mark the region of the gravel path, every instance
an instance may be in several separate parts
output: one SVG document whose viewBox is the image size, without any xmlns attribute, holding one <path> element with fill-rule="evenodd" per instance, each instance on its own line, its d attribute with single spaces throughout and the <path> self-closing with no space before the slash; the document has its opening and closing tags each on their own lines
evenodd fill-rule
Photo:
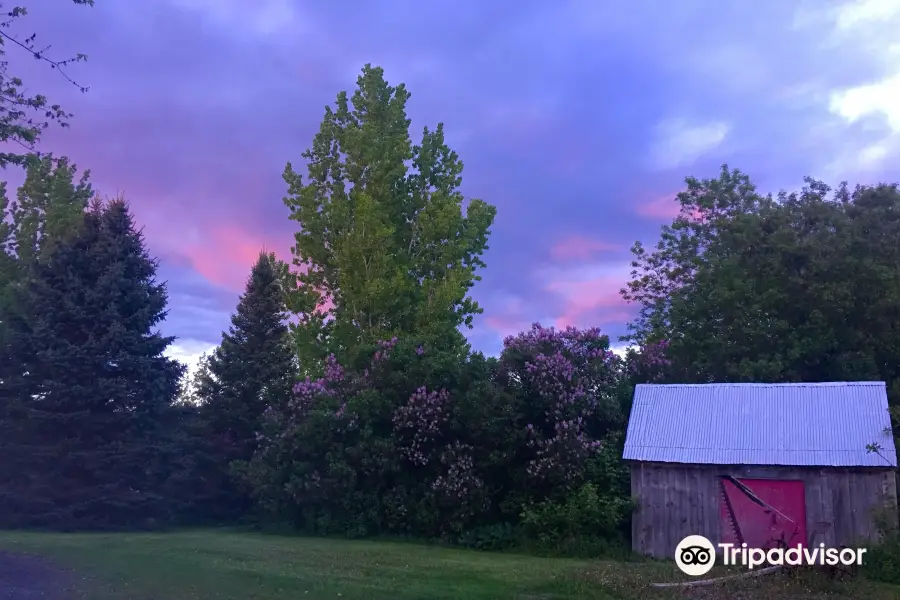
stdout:
<svg viewBox="0 0 900 600">
<path fill-rule="evenodd" d="M 82 597 L 73 586 L 75 579 L 70 572 L 53 565 L 47 560 L 34 556 L 0 552 L 0 600 L 30 600 L 34 599 L 51 600 L 68 600 Z"/>
</svg>

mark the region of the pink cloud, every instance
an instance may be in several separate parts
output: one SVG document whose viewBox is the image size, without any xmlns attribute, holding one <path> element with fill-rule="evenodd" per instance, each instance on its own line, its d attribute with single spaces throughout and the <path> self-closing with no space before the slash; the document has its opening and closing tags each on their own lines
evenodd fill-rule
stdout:
<svg viewBox="0 0 900 600">
<path fill-rule="evenodd" d="M 223 225 L 213 228 L 208 232 L 199 232 L 196 238 L 181 245 L 178 250 L 198 273 L 210 282 L 234 291 L 243 291 L 251 268 L 262 250 L 275 252 L 280 258 L 285 259 L 290 255 L 285 251 L 289 245 L 282 241 L 268 240 L 256 234 L 233 225 Z"/>
<path fill-rule="evenodd" d="M 211 283 L 239 293 L 244 292 L 251 269 L 257 260 L 261 251 L 274 252 L 281 260 L 290 260 L 290 242 L 283 240 L 270 240 L 251 232 L 232 225 L 221 225 L 212 229 L 197 240 L 181 245 L 178 250 L 182 260 L 188 262 L 193 269 Z M 315 311 L 326 315 L 334 306 L 332 297 L 325 296 Z"/>
<path fill-rule="evenodd" d="M 595 326 L 610 323 L 620 323 L 628 320 L 633 316 L 629 306 L 621 296 L 620 291 L 625 282 L 619 277 L 606 276 L 582 281 L 554 281 L 547 285 L 546 289 L 559 295 L 565 299 L 563 314 L 556 319 L 556 327 L 577 326 Z"/>
<path fill-rule="evenodd" d="M 677 198 L 676 193 L 668 194 L 638 205 L 637 210 L 638 214 L 645 217 L 654 219 L 673 220 L 681 214 L 681 205 Z M 700 219 L 700 213 L 696 210 L 691 214 L 694 219 Z"/>
<path fill-rule="evenodd" d="M 674 194 L 669 194 L 637 206 L 637 213 L 645 217 L 657 219 L 674 219 L 680 212 L 681 206 Z"/>
<path fill-rule="evenodd" d="M 551 256 L 555 259 L 560 261 L 584 259 L 588 259 L 596 253 L 601 252 L 618 250 L 620 246 L 598 240 L 594 240 L 578 235 L 574 235 L 558 243 L 551 248 Z"/>
</svg>

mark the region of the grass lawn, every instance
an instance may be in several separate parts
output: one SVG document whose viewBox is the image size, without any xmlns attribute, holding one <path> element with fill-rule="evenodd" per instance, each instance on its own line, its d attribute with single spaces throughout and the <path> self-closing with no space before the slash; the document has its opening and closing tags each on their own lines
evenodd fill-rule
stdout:
<svg viewBox="0 0 900 600">
<path fill-rule="evenodd" d="M 102 600 L 277 599 L 319 598 L 412 600 L 417 599 L 499 600 L 604 599 L 630 600 L 664 598 L 732 599 L 749 598 L 817 600 L 838 597 L 871 600 L 898 600 L 900 587 L 880 585 L 860 579 L 841 585 L 815 574 L 792 582 L 780 574 L 721 587 L 671 591 L 649 588 L 650 582 L 683 580 L 673 564 L 644 561 L 631 563 L 540 558 L 384 542 L 329 540 L 222 531 L 192 531 L 160 534 L 59 534 L 0 532 L 0 551 L 40 555 L 77 574 L 78 597 Z"/>
</svg>

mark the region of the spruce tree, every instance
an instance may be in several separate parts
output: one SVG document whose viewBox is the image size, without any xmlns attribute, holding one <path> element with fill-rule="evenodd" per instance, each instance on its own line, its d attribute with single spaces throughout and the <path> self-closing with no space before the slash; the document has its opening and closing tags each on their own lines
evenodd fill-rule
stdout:
<svg viewBox="0 0 900 600">
<path fill-rule="evenodd" d="M 290 398 L 295 375 L 295 361 L 289 342 L 281 265 L 272 254 L 262 252 L 252 269 L 228 331 L 223 334 L 221 343 L 209 358 L 199 391 L 203 404 L 201 409 L 208 429 L 212 452 L 219 462 L 221 497 L 214 503 L 221 511 L 221 518 L 234 518 L 249 507 L 247 496 L 238 492 L 234 470 L 235 462 L 242 463 L 250 460 L 256 448 L 256 435 L 260 428 L 261 418 L 267 407 L 282 408 Z"/>
<path fill-rule="evenodd" d="M 155 329 L 166 315 L 167 294 L 165 285 L 155 281 L 157 262 L 149 256 L 124 200 L 118 199 L 104 204 L 96 200 L 83 215 L 81 226 L 55 243 L 44 260 L 32 262 L 11 316 L 6 357 L 16 361 L 16 370 L 1 383 L 7 414 L 16 421 L 15 434 L 5 444 L 11 464 L 2 472 L 0 518 L 7 525 L 94 528 L 146 525 L 166 518 L 170 506 L 161 493 L 167 480 L 168 420 L 183 366 L 162 354 L 174 338 L 163 336 Z"/>
</svg>

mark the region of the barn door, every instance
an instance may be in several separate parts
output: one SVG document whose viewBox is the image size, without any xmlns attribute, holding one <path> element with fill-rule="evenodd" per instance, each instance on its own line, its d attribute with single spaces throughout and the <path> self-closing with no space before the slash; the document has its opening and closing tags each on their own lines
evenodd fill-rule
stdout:
<svg viewBox="0 0 900 600">
<path fill-rule="evenodd" d="M 737 479 L 724 477 L 720 479 L 721 490 L 720 507 L 723 543 L 732 543 L 738 546 L 745 542 L 749 547 L 770 549 L 784 545 L 793 546 L 807 543 L 805 493 L 803 481 L 766 479 Z"/>
</svg>

